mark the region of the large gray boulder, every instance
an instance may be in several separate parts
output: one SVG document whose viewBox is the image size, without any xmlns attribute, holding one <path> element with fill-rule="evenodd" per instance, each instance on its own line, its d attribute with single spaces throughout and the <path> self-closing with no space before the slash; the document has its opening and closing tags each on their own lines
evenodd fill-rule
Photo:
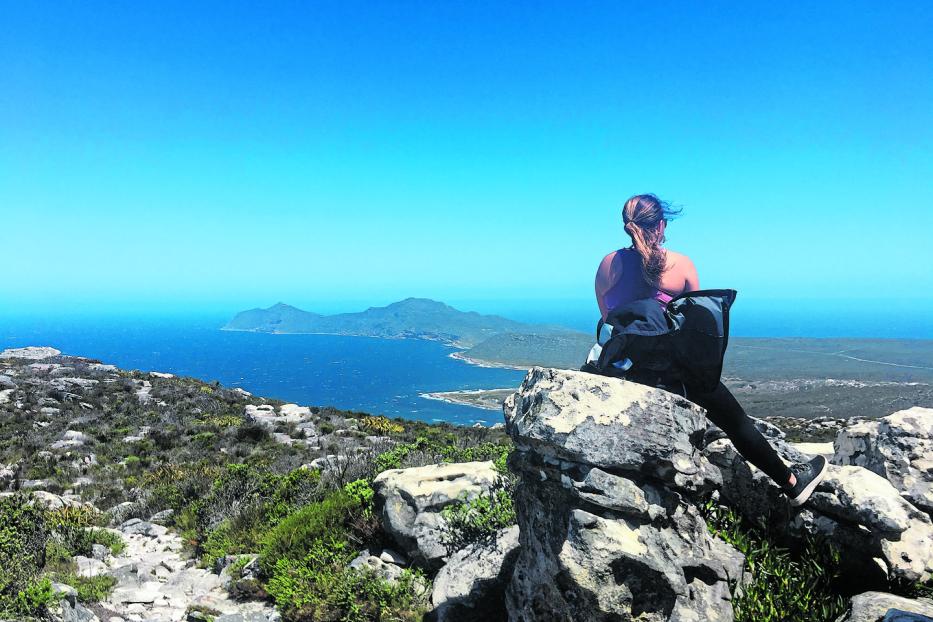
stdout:
<svg viewBox="0 0 933 622">
<path fill-rule="evenodd" d="M 706 429 L 705 413 L 703 409 L 682 397 L 639 384 L 581 372 L 535 367 L 529 371 L 518 392 L 509 397 L 504 405 L 507 429 L 523 450 L 529 450 L 544 458 L 585 462 L 591 466 L 663 478 L 679 487 L 694 489 L 703 482 L 699 447 Z"/>
<path fill-rule="evenodd" d="M 445 507 L 463 500 L 472 499 L 490 490 L 500 476 L 490 460 L 475 462 L 440 464 L 404 469 L 387 470 L 377 476 L 373 483 L 375 507 L 385 529 L 396 543 L 413 562 L 430 569 L 439 568 L 445 561 L 447 550 L 442 540 L 445 522 L 440 513 Z"/>
<path fill-rule="evenodd" d="M 548 620 L 581 622 L 609 620 L 680 621 L 732 621 L 730 581 L 740 581 L 744 558 L 729 545 L 712 537 L 692 501 L 694 493 L 709 484 L 699 447 L 707 427 L 702 409 L 676 395 L 622 380 L 572 371 L 532 367 L 519 389 L 504 404 L 506 427 L 517 447 L 508 464 L 519 480 L 515 501 L 520 533 L 520 548 L 506 596 L 510 621 Z"/>
<path fill-rule="evenodd" d="M 445 566 L 438 572 L 433 584 L 432 603 L 434 607 L 431 618 L 437 622 L 472 622 L 476 620 L 487 622 L 503 621 L 507 619 L 504 591 L 510 580 L 519 545 L 519 527 L 513 526 L 499 532 L 494 542 L 471 545 L 453 554 Z"/>
<path fill-rule="evenodd" d="M 840 431 L 834 443 L 835 452 L 832 460 L 833 464 L 862 466 L 885 478 L 911 503 L 933 517 L 933 409 L 915 407 L 875 420 L 862 422 Z"/>
<path fill-rule="evenodd" d="M 925 599 L 910 599 L 886 593 L 870 591 L 852 597 L 848 612 L 839 618 L 837 622 L 881 622 L 890 611 L 908 613 L 933 618 L 933 601 Z M 902 616 L 899 618 L 895 616 L 891 622 L 895 622 L 899 619 L 905 622 L 918 621 L 917 617 Z"/>
</svg>

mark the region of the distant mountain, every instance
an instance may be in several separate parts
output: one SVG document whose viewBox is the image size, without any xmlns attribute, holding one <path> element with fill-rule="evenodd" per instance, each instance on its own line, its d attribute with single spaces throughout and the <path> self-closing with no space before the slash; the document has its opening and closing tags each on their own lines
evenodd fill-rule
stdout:
<svg viewBox="0 0 933 622">
<path fill-rule="evenodd" d="M 423 298 L 407 298 L 384 307 L 371 307 L 361 312 L 326 315 L 305 311 L 283 303 L 264 309 L 255 309 L 238 313 L 223 329 L 232 330 L 275 333 L 314 333 L 395 338 L 415 338 L 439 341 L 459 347 L 471 347 L 494 335 L 505 333 L 559 333 L 568 330 L 559 327 L 528 324 L 497 316 L 461 311 L 441 302 Z"/>
</svg>

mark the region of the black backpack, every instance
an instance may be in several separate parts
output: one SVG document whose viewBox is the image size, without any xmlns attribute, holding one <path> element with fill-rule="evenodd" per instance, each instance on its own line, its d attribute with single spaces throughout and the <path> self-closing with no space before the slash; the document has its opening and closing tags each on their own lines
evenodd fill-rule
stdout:
<svg viewBox="0 0 933 622">
<path fill-rule="evenodd" d="M 669 389 L 680 385 L 685 389 L 706 392 L 714 390 L 720 381 L 729 332 L 729 310 L 738 292 L 731 289 L 689 291 L 673 299 L 663 309 L 654 298 L 637 300 L 613 309 L 604 320 L 600 319 L 597 325 L 597 343 L 581 370 L 604 375 L 620 377 Z"/>
</svg>

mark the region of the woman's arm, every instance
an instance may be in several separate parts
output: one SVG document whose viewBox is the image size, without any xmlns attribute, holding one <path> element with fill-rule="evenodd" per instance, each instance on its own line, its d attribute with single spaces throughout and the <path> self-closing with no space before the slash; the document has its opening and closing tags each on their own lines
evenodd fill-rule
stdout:
<svg viewBox="0 0 933 622">
<path fill-rule="evenodd" d="M 595 279 L 595 293 L 598 305 L 603 319 L 606 319 L 609 311 L 605 304 L 605 294 L 613 284 L 611 270 L 611 265 L 615 255 L 615 251 L 605 256 L 601 262 L 598 268 Z"/>
<path fill-rule="evenodd" d="M 700 289 L 698 274 L 695 266 L 689 257 L 684 256 L 683 259 L 683 267 L 682 265 L 685 283 L 685 292 L 696 291 Z"/>
</svg>

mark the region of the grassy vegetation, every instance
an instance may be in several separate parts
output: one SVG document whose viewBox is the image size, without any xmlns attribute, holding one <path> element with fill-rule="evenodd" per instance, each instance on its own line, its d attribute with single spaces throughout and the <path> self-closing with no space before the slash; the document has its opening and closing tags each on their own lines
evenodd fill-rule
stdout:
<svg viewBox="0 0 933 622">
<path fill-rule="evenodd" d="M 119 555 L 125 545 L 120 537 L 102 526 L 171 509 L 166 524 L 179 532 L 202 567 L 229 566 L 234 595 L 271 599 L 289 622 L 312 620 L 417 620 L 425 613 L 430 582 L 418 569 L 407 569 L 392 583 L 370 571 L 350 569 L 347 564 L 364 549 L 378 550 L 390 544 L 373 512 L 372 480 L 382 471 L 445 462 L 493 460 L 505 476 L 491 492 L 445 508 L 445 543 L 450 553 L 472 543 L 489 542 L 500 529 L 515 523 L 512 488 L 503 464 L 512 446 L 502 430 L 464 428 L 373 416 L 366 413 L 311 407 L 311 425 L 300 428 L 293 423 L 262 424 L 245 416 L 246 405 L 281 404 L 192 379 L 153 377 L 145 373 L 96 371 L 82 359 L 63 359 L 74 376 L 97 381 L 80 388 L 24 372 L 17 378 L 21 386 L 0 409 L 0 464 L 16 464 L 18 485 L 28 482 L 55 493 L 80 490 L 82 498 L 109 512 L 103 514 L 87 507 L 42 510 L 22 494 L 0 499 L 0 618 L 28 619 L 46 616 L 57 599 L 51 588 L 52 580 L 74 586 L 82 602 L 102 601 L 113 587 L 113 578 L 78 578 L 74 556 L 91 556 L 96 543 Z M 746 555 L 747 583 L 735 587 L 736 620 L 833 620 L 845 607 L 837 579 L 838 558 L 835 551 L 811 541 L 800 551 L 775 546 L 773 535 L 741 522 L 732 511 L 710 504 L 704 509 L 711 530 Z M 53 447 L 69 429 L 80 430 L 88 437 L 76 446 Z M 929 584 L 891 587 L 904 595 L 930 594 Z M 325 456 L 336 456 L 318 469 L 309 464 Z M 276 440 L 275 434 L 287 434 L 291 442 Z M 149 382 L 147 400 L 138 393 Z"/>
<path fill-rule="evenodd" d="M 0 618 L 13 618 L 19 620 L 42 619 L 49 617 L 50 610 L 59 598 L 50 587 L 52 582 L 66 583 L 76 589 L 78 601 L 89 603 L 104 600 L 116 582 L 111 576 L 88 577 L 78 577 L 74 556 L 90 554 L 92 544 L 103 544 L 113 551 L 121 551 L 123 544 L 119 537 L 94 526 L 94 521 L 101 517 L 91 509 L 82 507 L 48 510 L 43 508 L 29 494 L 19 493 L 11 496 L 0 498 Z"/>
<path fill-rule="evenodd" d="M 791 548 L 776 545 L 781 535 L 768 532 L 743 520 L 736 511 L 709 501 L 701 508 L 711 533 L 732 545 L 745 556 L 744 582 L 732 582 L 733 605 L 736 622 L 783 622 L 789 620 L 804 622 L 833 622 L 846 611 L 851 587 L 859 581 L 843 577 L 840 565 L 840 551 L 828 542 L 809 538 Z M 911 598 L 933 595 L 933 583 L 907 583 L 892 581 L 885 589 L 890 592 Z"/>
<path fill-rule="evenodd" d="M 449 505 L 442 510 L 442 516 L 445 520 L 442 541 L 446 548 L 448 555 L 474 544 L 492 544 L 500 529 L 516 524 L 516 515 L 513 503 L 513 491 L 516 480 L 504 474 L 488 493 L 482 493 L 471 500 L 463 499 L 460 503 Z"/>
<path fill-rule="evenodd" d="M 13 367 L 18 386 L 9 403 L 0 404 L 0 464 L 16 464 L 16 484 L 30 484 L 58 494 L 79 489 L 82 498 L 107 511 L 103 514 L 87 508 L 65 508 L 51 512 L 36 510 L 21 496 L 0 515 L 0 617 L 44 616 L 56 600 L 49 581 L 71 584 L 85 603 L 103 599 L 114 584 L 111 578 L 78 578 L 74 561 L 76 555 L 92 556 L 93 544 L 105 545 L 115 555 L 125 546 L 120 538 L 100 526 L 173 510 L 164 523 L 179 533 L 201 566 L 217 568 L 234 562 L 232 589 L 236 596 L 269 598 L 278 605 L 286 620 L 419 620 L 425 609 L 430 582 L 418 570 L 407 569 L 396 582 L 388 582 L 369 571 L 350 570 L 346 565 L 364 549 L 388 546 L 388 541 L 372 511 L 372 479 L 382 470 L 442 462 L 494 459 L 503 462 L 510 445 L 503 431 L 428 424 L 329 408 L 311 408 L 310 426 L 300 428 L 293 423 L 262 424 L 245 416 L 247 405 L 282 405 L 212 383 L 96 368 L 90 360 L 62 357 L 57 361 L 85 383 L 79 386 L 15 361 L 0 361 L 0 374 Z M 55 447 L 71 428 L 86 436 L 78 445 Z M 338 457 L 321 469 L 308 466 L 314 459 L 329 455 Z M 244 567 L 258 554 L 258 569 L 244 575 Z M 272 433 L 287 433 L 292 443 L 278 442 Z"/>
<path fill-rule="evenodd" d="M 802 549 L 795 552 L 774 545 L 765 533 L 744 523 L 736 511 L 710 502 L 703 508 L 710 532 L 733 546 L 745 556 L 745 581 L 740 585 L 733 581 L 733 605 L 736 622 L 783 622 L 789 620 L 804 622 L 832 622 L 846 610 L 846 599 L 839 595 L 835 584 L 839 576 L 839 552 L 827 544 L 808 539 Z"/>
</svg>

